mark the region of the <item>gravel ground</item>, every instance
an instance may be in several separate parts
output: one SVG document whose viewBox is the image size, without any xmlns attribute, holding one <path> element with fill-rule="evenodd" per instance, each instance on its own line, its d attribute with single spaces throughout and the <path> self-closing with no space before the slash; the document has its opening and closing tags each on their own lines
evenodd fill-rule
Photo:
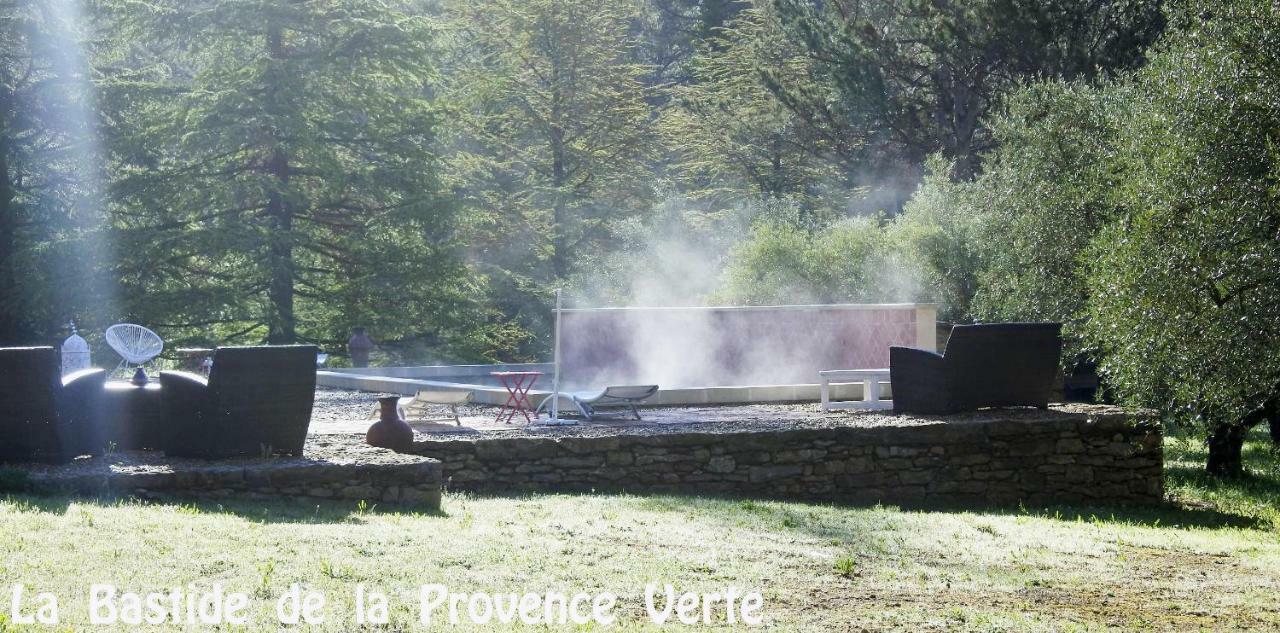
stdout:
<svg viewBox="0 0 1280 633">
<path fill-rule="evenodd" d="M 317 388 L 313 406 L 312 423 L 367 421 L 376 419 L 378 406 L 377 398 L 399 394 L 365 392 L 352 390 Z M 462 405 L 458 407 L 460 417 L 470 417 L 493 416 L 493 407 L 474 405 Z M 446 406 L 440 406 L 432 413 L 437 413 L 442 417 L 451 414 Z"/>
<path fill-rule="evenodd" d="M 413 424 L 420 440 L 474 439 L 525 437 L 592 437 L 627 434 L 652 435 L 670 433 L 716 433 L 811 428 L 902 426 L 933 424 L 944 421 L 951 423 L 990 418 L 991 413 L 979 412 L 942 417 L 928 416 L 894 415 L 890 412 L 835 411 L 823 413 L 815 403 L 642 408 L 643 422 L 617 417 L 565 426 L 527 425 L 522 421 L 509 425 L 496 424 L 493 419 L 496 407 L 471 405 L 459 407 L 463 425 L 459 427 L 452 424 Z M 331 389 L 317 389 L 312 428 L 313 434 L 363 433 L 373 416 L 377 398 L 383 394 Z M 1090 405 L 1064 405 L 1045 412 L 1030 408 L 1001 411 L 1001 417 L 1020 419 L 1058 416 L 1062 412 L 1080 413 L 1089 411 Z M 446 414 L 445 407 L 440 407 L 441 416 Z"/>
</svg>

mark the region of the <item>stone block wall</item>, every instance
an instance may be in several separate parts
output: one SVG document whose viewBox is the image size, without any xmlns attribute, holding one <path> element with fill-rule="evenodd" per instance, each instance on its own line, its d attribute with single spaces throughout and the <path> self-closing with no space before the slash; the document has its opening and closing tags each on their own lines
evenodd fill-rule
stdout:
<svg viewBox="0 0 1280 633">
<path fill-rule="evenodd" d="M 623 491 L 639 493 L 705 493 L 791 499 L 869 502 L 910 502 L 1049 503 L 1054 502 L 1157 503 L 1163 499 L 1161 433 L 1152 419 L 1107 407 L 1075 406 L 1046 411 L 1016 410 L 931 419 L 879 416 L 889 422 L 876 426 L 841 426 L 713 433 L 670 432 L 591 436 L 483 438 L 472 440 L 428 440 L 416 442 L 412 452 L 442 461 L 446 488 L 477 491 Z"/>
<path fill-rule="evenodd" d="M 309 439 L 305 457 L 208 461 L 170 458 L 144 451 L 129 452 L 90 459 L 82 459 L 63 466 L 23 465 L 26 490 L 36 494 L 68 494 L 149 497 L 245 498 L 250 499 L 299 498 L 364 501 L 370 504 L 399 504 L 429 510 L 439 510 L 441 499 L 441 465 L 438 461 L 413 455 L 403 455 L 335 437 Z"/>
</svg>

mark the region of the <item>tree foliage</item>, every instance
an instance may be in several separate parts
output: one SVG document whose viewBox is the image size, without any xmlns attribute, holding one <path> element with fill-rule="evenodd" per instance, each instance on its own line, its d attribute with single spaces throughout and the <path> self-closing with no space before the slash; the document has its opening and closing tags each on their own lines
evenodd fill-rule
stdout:
<svg viewBox="0 0 1280 633">
<path fill-rule="evenodd" d="M 527 358 L 538 352 L 546 337 L 552 286 L 569 278 L 580 264 L 610 245 L 618 221 L 649 208 L 654 183 L 648 175 L 654 150 L 648 66 L 638 61 L 637 43 L 630 26 L 640 17 L 640 4 L 632 0 L 585 1 L 581 0 L 489 0 L 446 3 L 445 12 L 449 30 L 447 76 L 442 95 L 453 110 L 455 125 L 446 141 L 450 187 L 466 209 L 467 235 L 473 261 L 487 278 L 492 305 L 522 328 L 542 335 L 517 352 Z"/>
<path fill-rule="evenodd" d="M 980 188 L 975 183 L 957 182 L 952 178 L 954 164 L 937 154 L 925 162 L 925 177 L 920 187 L 888 227 L 888 237 L 902 265 L 920 278 L 913 299 L 933 301 L 939 304 L 938 317 L 944 321 L 963 322 L 971 319 L 973 298 L 979 290 L 978 277 L 983 265 L 983 258 L 992 248 L 985 231 L 987 214 Z"/>
<path fill-rule="evenodd" d="M 118 53 L 122 69 L 109 84 L 118 137 L 115 144 L 120 176 L 115 188 L 116 220 L 123 249 L 131 255 L 121 263 L 133 311 L 159 326 L 207 340 L 342 341 L 352 325 L 367 325 L 386 340 L 416 335 L 436 344 L 458 343 L 462 357 L 478 352 L 461 326 L 471 291 L 454 256 L 449 206 L 440 199 L 432 140 L 439 115 L 427 95 L 432 81 L 430 22 L 405 4 L 368 0 L 300 3 L 277 0 L 126 3 L 113 5 L 112 26 L 128 43 Z"/>
<path fill-rule="evenodd" d="M 663 113 L 661 129 L 677 155 L 672 172 L 694 196 L 725 205 L 760 196 L 799 199 L 808 207 L 840 208 L 846 193 L 824 138 L 802 123 L 799 116 L 761 86 L 765 75 L 789 86 L 814 85 L 812 62 L 788 36 L 773 9 L 768 5 L 744 11 L 737 19 L 715 33 L 706 49 L 690 61 L 692 83 L 672 88 L 672 103 Z"/>
<path fill-rule="evenodd" d="M 1228 475 L 1241 473 L 1240 448 L 1245 430 L 1263 420 L 1280 418 L 1280 214 L 1280 18 L 1272 3 L 1259 0 L 1235 0 L 1206 7 L 1183 5 L 1174 11 L 1176 31 L 1139 75 L 1119 146 L 1127 178 L 1121 190 L 1127 213 L 1099 236 L 1089 271 L 1091 329 L 1103 352 L 1104 370 L 1129 402 L 1162 408 L 1174 418 L 1211 432 L 1209 472 Z"/>
<path fill-rule="evenodd" d="M 649 109 L 645 101 L 647 68 L 634 59 L 635 43 L 628 35 L 628 23 L 637 17 L 638 5 L 630 0 L 596 2 L 545 0 L 527 2 L 492 0 L 481 3 L 460 3 L 452 8 L 460 46 L 446 94 L 461 112 L 462 136 L 457 142 L 463 171 L 457 175 L 464 195 L 475 200 L 475 206 L 494 213 L 495 236 L 502 240 L 504 229 L 528 229 L 523 238 L 537 245 L 536 255 L 548 262 L 554 278 L 563 279 L 570 273 L 574 254 L 609 237 L 609 220 L 633 206 L 628 199 L 647 199 L 649 182 L 634 177 L 649 157 Z"/>
<path fill-rule="evenodd" d="M 1083 3 L 1072 0 L 838 0 L 816 4 L 800 0 L 775 0 L 781 12 L 814 58 L 824 64 L 839 98 L 831 101 L 819 92 L 789 90 L 781 83 L 770 84 L 805 121 L 821 121 L 835 132 L 836 146 L 872 180 L 888 179 L 905 170 L 918 174 L 926 156 L 938 152 L 956 163 L 956 177 L 967 178 L 977 173 L 981 154 L 993 145 L 984 117 L 999 105 L 1001 97 L 1019 82 L 1035 77 L 1089 78 L 1101 71 L 1130 68 L 1142 61 L 1145 47 L 1158 35 L 1164 23 L 1157 0 L 1113 0 Z"/>
<path fill-rule="evenodd" d="M 920 300 L 926 290 L 920 271 L 901 247 L 896 222 L 877 216 L 860 216 L 829 224 L 807 224 L 794 205 L 775 205 L 773 212 L 757 218 L 750 235 L 729 253 L 723 289 L 717 296 L 721 301 L 744 305 L 904 302 Z"/>
<path fill-rule="evenodd" d="M 102 170 L 97 140 L 99 120 L 91 89 L 87 57 L 89 35 L 75 17 L 73 8 L 65 4 L 30 0 L 0 1 L 0 344 L 22 344 L 60 334 L 69 319 L 78 319 L 82 325 L 101 326 L 109 317 L 113 286 L 108 269 L 112 261 L 103 247 Z"/>
<path fill-rule="evenodd" d="M 1102 86 L 1052 80 L 1029 85 L 1010 96 L 1006 109 L 990 124 L 999 147 L 987 159 L 985 171 L 973 183 L 977 205 L 986 217 L 980 239 L 985 245 L 972 310 L 974 318 L 991 321 L 1058 321 L 1064 323 L 1067 365 L 1072 365 L 1086 353 L 1084 335 L 1086 323 L 1085 304 L 1089 294 L 1085 274 L 1086 253 L 1093 239 L 1122 212 L 1115 194 L 1122 175 L 1116 160 L 1117 117 L 1130 91 L 1121 82 Z"/>
</svg>

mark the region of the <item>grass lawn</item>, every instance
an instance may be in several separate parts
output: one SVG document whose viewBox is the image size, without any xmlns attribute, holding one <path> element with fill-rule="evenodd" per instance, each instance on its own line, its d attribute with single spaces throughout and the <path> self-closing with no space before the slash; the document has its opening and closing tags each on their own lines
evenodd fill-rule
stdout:
<svg viewBox="0 0 1280 633">
<path fill-rule="evenodd" d="M 1259 433 L 1248 447 L 1253 476 L 1243 483 L 1215 483 L 1198 474 L 1203 453 L 1194 442 L 1170 439 L 1167 448 L 1170 505 L 1164 508 L 1082 507 L 908 511 L 890 507 L 856 507 L 675 497 L 559 495 L 501 498 L 446 494 L 440 515 L 410 514 L 351 504 L 255 503 L 153 503 L 11 496 L 0 501 L 0 630 L 21 629 L 8 619 L 12 583 L 57 595 L 60 625 L 32 630 L 88 629 L 87 587 L 106 582 L 130 592 L 166 591 L 171 587 L 209 588 L 213 583 L 250 596 L 251 630 L 275 630 L 275 601 L 293 582 L 326 594 L 325 621 L 312 630 L 352 630 L 352 594 L 357 583 L 390 596 L 390 631 L 417 628 L 417 586 L 441 582 L 456 592 L 612 592 L 618 594 L 615 631 L 650 628 L 642 594 L 648 581 L 672 582 L 681 590 L 712 592 L 731 586 L 763 592 L 765 626 L 780 630 L 943 629 L 1006 630 L 1197 629 L 1201 628 L 1280 629 L 1280 462 Z"/>
</svg>

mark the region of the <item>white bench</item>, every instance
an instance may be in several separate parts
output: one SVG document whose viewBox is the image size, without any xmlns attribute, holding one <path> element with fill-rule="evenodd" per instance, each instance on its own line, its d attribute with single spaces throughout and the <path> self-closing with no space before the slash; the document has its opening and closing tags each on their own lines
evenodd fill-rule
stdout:
<svg viewBox="0 0 1280 633">
<path fill-rule="evenodd" d="M 819 371 L 821 402 L 821 410 L 825 412 L 836 409 L 881 410 L 893 408 L 892 400 L 881 400 L 881 382 L 890 383 L 890 370 L 886 368 L 876 369 L 827 370 Z M 861 382 L 863 386 L 863 401 L 843 401 L 831 402 L 830 397 L 830 384 L 834 383 L 848 383 Z"/>
</svg>

